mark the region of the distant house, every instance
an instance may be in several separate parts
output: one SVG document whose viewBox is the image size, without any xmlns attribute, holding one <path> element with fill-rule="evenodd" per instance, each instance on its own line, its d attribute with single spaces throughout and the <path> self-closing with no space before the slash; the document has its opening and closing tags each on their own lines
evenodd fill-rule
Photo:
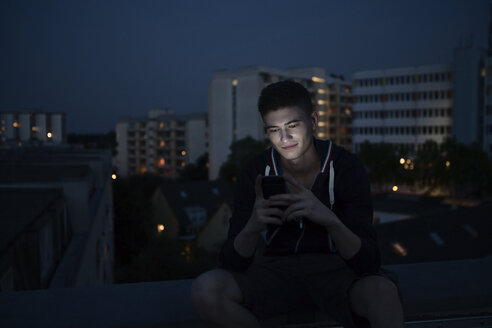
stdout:
<svg viewBox="0 0 492 328">
<path fill-rule="evenodd" d="M 182 239 L 195 241 L 198 247 L 211 251 L 217 250 L 224 241 L 226 237 L 229 225 L 229 221 L 232 211 L 232 191 L 229 185 L 223 181 L 189 181 L 191 182 L 168 183 L 163 184 L 157 188 L 152 197 L 154 231 L 156 235 L 163 235 L 170 240 Z"/>
</svg>

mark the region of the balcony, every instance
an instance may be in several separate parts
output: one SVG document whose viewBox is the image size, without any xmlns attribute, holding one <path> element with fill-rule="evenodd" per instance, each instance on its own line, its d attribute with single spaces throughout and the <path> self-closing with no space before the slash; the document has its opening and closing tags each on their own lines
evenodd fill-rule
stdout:
<svg viewBox="0 0 492 328">
<path fill-rule="evenodd" d="M 168 281 L 112 285 L 96 287 L 84 287 L 0 293 L 0 327 L 6 327 L 185 327 L 205 327 L 198 320 L 192 308 L 189 298 L 191 280 Z M 399 277 L 399 285 L 403 295 L 407 327 L 492 327 L 492 260 L 492 256 L 483 258 L 463 260 L 394 265 L 385 267 L 397 273 Z M 313 311 L 309 316 L 295 314 L 271 319 L 265 326 L 295 327 L 338 327 L 335 322 Z"/>
</svg>

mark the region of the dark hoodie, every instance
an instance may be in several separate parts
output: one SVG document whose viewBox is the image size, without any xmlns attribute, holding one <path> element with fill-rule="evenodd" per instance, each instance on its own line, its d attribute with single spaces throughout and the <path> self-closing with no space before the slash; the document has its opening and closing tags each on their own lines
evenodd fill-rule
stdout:
<svg viewBox="0 0 492 328">
<path fill-rule="evenodd" d="M 376 239 L 376 234 L 372 226 L 373 212 L 368 176 L 360 160 L 353 154 L 328 140 L 322 140 L 314 139 L 314 144 L 321 162 L 321 170 L 316 179 L 311 190 L 327 207 L 332 209 L 342 223 L 357 235 L 361 240 L 361 249 L 351 258 L 344 261 L 359 275 L 379 272 L 380 262 L 380 255 Z M 230 223 L 228 238 L 222 248 L 221 253 L 221 267 L 236 271 L 245 271 L 251 263 L 253 258 L 245 258 L 238 254 L 233 245 L 234 240 L 250 218 L 256 197 L 255 192 L 255 182 L 257 175 L 282 175 L 282 169 L 280 165 L 280 155 L 271 147 L 259 155 L 242 170 L 238 177 L 234 197 L 234 210 Z M 264 251 L 264 256 L 282 256 L 303 253 L 336 253 L 336 247 L 324 227 L 304 218 L 302 226 L 299 222 L 292 221 L 279 226 L 269 225 L 265 236 L 266 244 Z"/>
</svg>

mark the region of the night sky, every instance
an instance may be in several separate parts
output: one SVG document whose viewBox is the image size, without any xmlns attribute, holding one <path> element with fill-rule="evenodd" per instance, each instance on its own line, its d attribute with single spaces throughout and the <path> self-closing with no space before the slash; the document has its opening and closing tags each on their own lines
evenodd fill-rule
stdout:
<svg viewBox="0 0 492 328">
<path fill-rule="evenodd" d="M 39 1 L 0 0 L 0 110 L 34 109 L 41 108 L 45 111 L 62 111 L 67 113 L 68 133 L 105 133 L 114 129 L 118 118 L 124 116 L 144 116 L 150 108 L 172 108 L 178 113 L 206 112 L 208 104 L 208 84 L 214 70 L 256 65 L 274 66 L 282 69 L 301 66 L 322 66 L 330 73 L 341 74 L 348 80 L 354 71 L 452 62 L 453 48 L 472 38 L 481 48 L 487 45 L 489 2 L 485 0 L 339 1 L 332 0 L 276 1 L 109 1 L 98 0 L 70 1 Z"/>
</svg>

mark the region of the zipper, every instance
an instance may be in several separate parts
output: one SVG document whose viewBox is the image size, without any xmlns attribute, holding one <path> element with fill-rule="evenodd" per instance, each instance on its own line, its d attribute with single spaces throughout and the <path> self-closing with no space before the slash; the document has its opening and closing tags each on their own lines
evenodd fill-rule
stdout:
<svg viewBox="0 0 492 328">
<path fill-rule="evenodd" d="M 302 227 L 301 233 L 299 239 L 297 241 L 296 246 L 294 252 L 295 250 L 295 254 L 299 253 L 298 252 L 298 249 L 301 241 L 304 235 L 306 227 L 303 225 L 302 220 L 301 218 L 300 223 L 300 227 Z"/>
</svg>

